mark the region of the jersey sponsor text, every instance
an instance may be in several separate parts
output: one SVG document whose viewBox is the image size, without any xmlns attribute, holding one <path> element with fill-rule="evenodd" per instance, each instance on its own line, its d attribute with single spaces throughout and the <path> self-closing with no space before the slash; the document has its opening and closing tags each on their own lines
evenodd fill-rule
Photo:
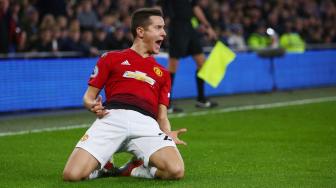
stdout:
<svg viewBox="0 0 336 188">
<path fill-rule="evenodd" d="M 136 71 L 134 72 L 130 71 L 126 71 L 123 75 L 123 77 L 127 78 L 131 78 L 141 81 L 145 82 L 153 86 L 155 84 L 155 80 L 150 77 L 146 75 L 147 74 L 140 71 Z"/>
</svg>

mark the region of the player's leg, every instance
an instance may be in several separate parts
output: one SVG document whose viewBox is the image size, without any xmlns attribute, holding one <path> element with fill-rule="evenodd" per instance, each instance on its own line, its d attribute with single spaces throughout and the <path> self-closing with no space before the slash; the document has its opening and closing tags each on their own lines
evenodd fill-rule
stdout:
<svg viewBox="0 0 336 188">
<path fill-rule="evenodd" d="M 130 119 L 130 138 L 131 138 L 125 147 L 124 151 L 132 152 L 137 158 L 129 162 L 121 171 L 121 175 L 129 175 L 134 177 L 151 178 L 174 179 L 179 179 L 183 177 L 184 173 L 184 166 L 182 158 L 179 152 L 176 147 L 176 145 L 172 139 L 160 130 L 159 126 L 156 120 L 148 116 L 143 115 L 137 112 L 132 112 L 134 113 L 129 115 Z M 144 162 L 139 163 L 139 159 Z"/>
<path fill-rule="evenodd" d="M 118 149 L 125 140 L 127 133 L 127 115 L 125 115 L 124 110 L 108 110 L 111 112 L 109 114 L 100 119 L 97 119 L 77 144 L 75 149 L 69 158 L 64 170 L 63 179 L 67 181 L 78 181 L 84 179 L 92 179 L 108 175 L 103 171 L 105 171 L 104 167 L 110 160 L 112 156 Z"/>
<path fill-rule="evenodd" d="M 151 179 L 155 178 L 166 179 L 180 179 L 184 177 L 184 163 L 182 158 L 179 152 L 176 147 L 172 146 L 166 146 L 154 152 L 149 158 L 146 164 L 146 157 L 143 157 L 143 155 L 138 155 L 139 159 L 135 157 L 131 160 L 125 165 L 119 169 L 119 176 L 130 176 L 142 178 L 147 178 Z"/>
<path fill-rule="evenodd" d="M 88 152 L 85 150 L 81 148 L 75 148 L 71 155 L 70 156 L 65 166 L 63 173 L 63 180 L 68 181 L 79 181 L 85 179 L 87 179 L 91 172 L 92 172 L 98 167 L 99 163 L 97 159 Z"/>
<path fill-rule="evenodd" d="M 172 146 L 166 146 L 156 151 L 146 160 L 146 154 L 141 154 L 137 157 L 133 157 L 131 160 L 118 170 L 118 176 L 129 176 L 141 178 L 146 178 L 151 179 L 155 178 L 166 179 L 179 179 L 183 178 L 184 174 L 184 165 L 183 160 L 179 152 L 176 147 Z"/>
<path fill-rule="evenodd" d="M 157 169 L 154 176 L 158 178 L 165 179 L 180 179 L 184 177 L 184 163 L 182 158 L 177 148 L 175 147 L 164 147 L 152 154 L 149 160 L 150 167 L 151 166 L 153 166 L 157 168 Z"/>
<path fill-rule="evenodd" d="M 119 172 L 119 169 L 114 165 L 112 160 L 106 163 L 103 168 L 98 168 L 91 172 L 87 179 L 94 179 L 98 178 L 113 177 L 118 176 Z"/>
</svg>

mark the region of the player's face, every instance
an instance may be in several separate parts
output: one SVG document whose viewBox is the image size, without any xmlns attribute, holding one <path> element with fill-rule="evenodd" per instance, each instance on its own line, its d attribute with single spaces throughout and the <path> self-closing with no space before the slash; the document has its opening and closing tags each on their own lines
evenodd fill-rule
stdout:
<svg viewBox="0 0 336 188">
<path fill-rule="evenodd" d="M 151 19 L 151 23 L 145 30 L 143 39 L 146 45 L 148 51 L 153 54 L 158 54 L 160 50 L 160 47 L 163 41 L 166 36 L 166 33 L 164 29 L 164 21 L 162 17 L 158 16 L 151 16 L 150 19 Z"/>
</svg>

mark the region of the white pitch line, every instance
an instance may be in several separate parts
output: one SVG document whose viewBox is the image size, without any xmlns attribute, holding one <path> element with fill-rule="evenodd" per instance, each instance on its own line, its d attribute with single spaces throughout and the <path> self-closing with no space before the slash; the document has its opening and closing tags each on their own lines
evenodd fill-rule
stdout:
<svg viewBox="0 0 336 188">
<path fill-rule="evenodd" d="M 179 118 L 189 116 L 196 116 L 212 114 L 223 113 L 252 110 L 259 109 L 267 109 L 271 108 L 282 107 L 298 105 L 302 105 L 316 103 L 325 102 L 336 101 L 336 96 L 332 97 L 326 97 L 320 98 L 306 99 L 290 101 L 282 102 L 270 103 L 266 104 L 250 105 L 234 107 L 230 107 L 214 110 L 196 112 L 188 113 L 182 113 L 169 115 L 169 118 Z M 80 125 L 76 125 L 60 127 L 45 128 L 41 129 L 36 129 L 24 131 L 8 132 L 0 133 L 0 137 L 6 136 L 19 135 L 28 134 L 33 133 L 48 132 L 63 130 L 68 130 L 80 128 L 86 128 L 90 126 L 89 124 L 82 124 Z"/>
<path fill-rule="evenodd" d="M 316 103 L 325 102 L 336 101 L 336 96 L 332 97 L 326 97 L 320 98 L 306 99 L 290 101 L 283 102 L 279 102 L 264 104 L 250 105 L 233 107 L 229 107 L 216 110 L 204 111 L 188 113 L 184 113 L 168 116 L 171 118 L 178 118 L 188 116 L 195 116 L 212 114 L 223 113 L 241 111 L 253 110 L 258 109 L 267 109 L 271 108 L 282 107 L 298 105 L 302 105 Z"/>
<path fill-rule="evenodd" d="M 89 127 L 89 124 L 82 124 L 80 125 L 65 126 L 61 127 L 54 127 L 48 128 L 36 129 L 24 131 L 20 131 L 8 132 L 0 133 L 0 137 L 7 136 L 17 135 L 21 135 L 33 133 L 48 132 L 50 132 L 62 130 L 69 130 L 79 128 L 84 128 Z"/>
</svg>

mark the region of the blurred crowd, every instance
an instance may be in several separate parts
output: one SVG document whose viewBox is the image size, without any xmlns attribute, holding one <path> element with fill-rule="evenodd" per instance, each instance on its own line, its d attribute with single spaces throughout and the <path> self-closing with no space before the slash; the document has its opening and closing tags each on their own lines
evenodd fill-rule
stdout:
<svg viewBox="0 0 336 188">
<path fill-rule="evenodd" d="M 0 0 L 0 53 L 36 51 L 50 52 L 67 51 L 78 51 L 87 56 L 98 55 L 101 50 L 123 49 L 130 46 L 132 39 L 130 28 L 130 13 L 139 8 L 156 6 L 158 0 Z M 198 4 L 202 8 L 218 35 L 218 38 L 235 50 L 243 50 L 270 46 L 274 45 L 274 39 L 280 46 L 283 41 L 290 43 L 294 38 L 288 37 L 286 41 L 281 38 L 287 34 L 295 34 L 301 42 L 312 44 L 327 44 L 336 43 L 336 0 L 330 0 L 214 0 L 199 0 Z M 202 25 L 193 20 L 193 24 L 200 34 L 204 46 L 211 46 L 214 42 L 209 40 Z M 165 43 L 163 48 L 170 44 Z"/>
</svg>

